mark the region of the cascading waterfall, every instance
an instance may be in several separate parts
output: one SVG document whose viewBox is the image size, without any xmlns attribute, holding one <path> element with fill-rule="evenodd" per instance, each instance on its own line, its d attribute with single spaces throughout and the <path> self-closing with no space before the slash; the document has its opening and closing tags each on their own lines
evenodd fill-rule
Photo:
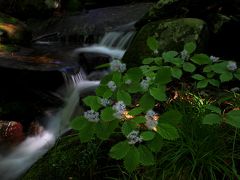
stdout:
<svg viewBox="0 0 240 180">
<path fill-rule="evenodd" d="M 73 115 L 75 110 L 78 105 L 79 99 L 79 94 L 86 92 L 93 91 L 99 85 L 99 81 L 90 81 L 86 80 L 86 75 L 82 69 L 78 74 L 74 75 L 70 75 L 67 73 L 63 73 L 64 78 L 68 87 L 68 91 L 72 90 L 71 91 L 70 96 L 66 96 L 66 102 L 65 107 L 59 110 L 59 112 L 54 115 L 49 119 L 46 119 L 48 123 L 43 132 L 36 136 L 28 137 L 11 152 L 6 155 L 2 156 L 0 155 L 0 180 L 14 180 L 18 178 L 29 168 L 54 145 L 56 139 L 68 129 L 68 124 Z M 85 52 L 89 52 L 106 54 L 113 58 L 120 58 L 124 55 L 125 50 L 134 34 L 134 32 L 120 33 L 122 32 L 112 32 L 106 34 L 100 42 L 99 45 L 95 45 L 88 47 L 83 48 L 79 48 L 74 51 L 74 54 Z"/>
</svg>

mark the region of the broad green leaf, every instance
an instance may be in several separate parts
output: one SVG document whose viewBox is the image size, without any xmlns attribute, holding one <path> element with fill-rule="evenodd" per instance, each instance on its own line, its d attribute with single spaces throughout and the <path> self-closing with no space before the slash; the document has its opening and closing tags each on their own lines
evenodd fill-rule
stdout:
<svg viewBox="0 0 240 180">
<path fill-rule="evenodd" d="M 141 62 L 144 64 L 152 64 L 150 63 L 154 62 L 154 58 L 146 58 Z"/>
<path fill-rule="evenodd" d="M 132 121 L 138 124 L 141 124 L 146 122 L 146 118 L 142 116 L 138 116 L 134 118 L 130 121 Z"/>
<path fill-rule="evenodd" d="M 137 128 L 137 123 L 133 122 L 135 121 L 129 120 L 131 121 L 125 121 L 122 126 L 121 129 L 122 133 L 126 136 L 130 133 Z"/>
<path fill-rule="evenodd" d="M 111 158 L 119 160 L 124 158 L 128 153 L 130 149 L 130 144 L 129 146 L 128 141 L 122 141 L 118 143 L 113 146 L 110 150 L 109 154 Z"/>
<path fill-rule="evenodd" d="M 171 71 L 172 77 L 179 79 L 181 78 L 183 73 L 182 70 L 176 67 L 172 67 L 174 68 L 171 68 Z"/>
<path fill-rule="evenodd" d="M 155 163 L 155 159 L 152 153 L 146 146 L 142 145 L 141 144 L 138 148 L 139 153 L 140 157 L 140 163 L 145 166 L 147 166 L 154 165 Z"/>
<path fill-rule="evenodd" d="M 140 138 L 141 136 L 144 141 L 148 141 L 152 140 L 155 136 L 155 132 L 151 131 L 145 131 L 141 133 Z"/>
<path fill-rule="evenodd" d="M 177 66 L 178 67 L 182 67 L 180 66 L 184 63 L 183 59 L 176 57 L 172 59 L 170 63 L 171 63 Z"/>
<path fill-rule="evenodd" d="M 103 95 L 104 98 L 109 99 L 111 96 L 112 98 L 113 93 L 111 89 L 110 91 L 109 87 L 108 89 L 106 89 Z"/>
<path fill-rule="evenodd" d="M 218 87 L 219 87 L 220 83 L 218 80 L 213 79 L 209 79 L 208 82 L 212 85 Z"/>
<path fill-rule="evenodd" d="M 171 140 L 177 140 L 175 139 L 179 138 L 179 134 L 177 129 L 172 125 L 167 123 L 159 123 L 158 126 L 157 131 L 164 139 Z"/>
<path fill-rule="evenodd" d="M 111 108 L 113 107 L 107 107 L 101 111 L 101 119 L 104 121 L 113 121 L 111 120 L 117 119 L 112 115 L 116 112 Z"/>
<path fill-rule="evenodd" d="M 163 68 L 159 69 L 156 75 L 155 80 L 156 83 L 165 85 L 166 84 L 170 82 L 171 82 L 172 78 L 171 79 L 172 74 L 171 73 L 171 69 L 167 67 L 161 67 Z"/>
<path fill-rule="evenodd" d="M 133 67 L 135 68 L 131 68 L 126 72 L 128 73 L 126 73 L 129 78 L 134 82 L 135 82 L 139 81 L 142 77 L 143 75 L 142 70 L 138 67 Z"/>
<path fill-rule="evenodd" d="M 110 67 L 110 63 L 104 63 L 106 64 L 102 64 L 95 67 L 95 70 L 102 69 L 102 68 L 106 68 Z"/>
<path fill-rule="evenodd" d="M 160 123 L 169 123 L 175 125 L 179 124 L 182 118 L 182 114 L 179 111 L 175 110 L 170 110 L 165 112 L 161 115 L 160 116 L 160 120 L 159 118 Z"/>
<path fill-rule="evenodd" d="M 82 116 L 79 116 L 75 118 L 71 121 L 70 125 L 73 129 L 77 130 L 81 130 L 82 129 L 89 123 L 87 119 Z"/>
<path fill-rule="evenodd" d="M 131 146 L 130 149 L 127 154 L 124 158 L 124 166 L 128 172 L 132 172 L 137 169 L 138 166 L 140 162 L 140 155 L 138 150 L 135 146 Z"/>
<path fill-rule="evenodd" d="M 199 74 L 194 74 L 192 77 L 192 78 L 200 81 L 200 80 L 204 80 L 205 78 L 205 77 Z"/>
<path fill-rule="evenodd" d="M 143 108 L 144 111 L 149 111 L 147 110 L 153 109 L 154 105 L 155 107 L 155 102 L 154 98 L 149 94 L 147 93 L 143 95 L 140 99 L 139 103 L 141 108 Z"/>
<path fill-rule="evenodd" d="M 122 74 L 119 72 L 112 72 L 112 82 L 113 80 L 118 87 L 122 82 Z"/>
<path fill-rule="evenodd" d="M 183 64 L 183 70 L 187 72 L 194 72 L 196 70 L 196 66 L 194 64 L 187 62 Z"/>
<path fill-rule="evenodd" d="M 209 79 L 214 77 L 215 73 L 214 72 L 210 72 L 208 73 L 207 74 L 207 78 Z"/>
<path fill-rule="evenodd" d="M 214 72 L 220 74 L 224 74 L 222 73 L 228 72 L 227 66 L 228 64 L 228 62 L 224 61 L 225 62 L 217 63 L 213 64 L 211 67 Z"/>
<path fill-rule="evenodd" d="M 96 91 L 96 95 L 99 96 L 103 97 L 105 92 L 110 89 L 108 87 L 104 85 L 99 85 L 101 86 L 97 87 Z"/>
<path fill-rule="evenodd" d="M 186 43 L 184 46 L 184 51 L 185 49 L 188 53 L 189 54 L 193 53 L 196 49 L 196 43 L 194 42 L 188 42 L 190 43 Z"/>
<path fill-rule="evenodd" d="M 114 120 L 116 121 L 105 122 L 101 121 L 101 122 L 97 124 L 96 128 L 95 132 L 96 130 L 96 133 L 97 137 L 103 140 L 107 140 L 118 126 L 118 122 L 120 121 Z"/>
<path fill-rule="evenodd" d="M 140 83 L 138 82 L 132 82 L 131 84 L 127 86 L 127 91 L 130 93 L 135 93 L 143 91 L 142 90 L 141 86 L 140 88 Z"/>
<path fill-rule="evenodd" d="M 129 115 L 135 116 L 140 114 L 144 111 L 143 110 L 141 107 L 137 107 L 133 109 L 128 112 Z"/>
<path fill-rule="evenodd" d="M 113 73 L 110 73 L 108 74 L 101 79 L 101 83 L 99 84 L 104 85 L 105 85 L 110 81 L 112 80 Z"/>
<path fill-rule="evenodd" d="M 197 64 L 199 65 L 210 64 L 211 64 L 212 61 L 210 60 L 209 56 L 208 56 L 205 54 L 196 54 L 191 58 L 191 62 L 192 61 Z"/>
<path fill-rule="evenodd" d="M 227 113 L 226 114 L 226 123 L 227 123 L 233 126 L 233 127 L 240 128 L 240 110 L 233 110 Z"/>
<path fill-rule="evenodd" d="M 233 79 L 233 74 L 230 72 L 226 72 L 222 74 L 221 73 L 220 78 L 221 82 L 225 82 L 229 81 Z"/>
<path fill-rule="evenodd" d="M 163 140 L 159 134 L 156 134 L 153 140 L 151 141 L 146 142 L 147 145 L 150 150 L 154 152 L 159 152 L 163 146 L 164 144 Z"/>
<path fill-rule="evenodd" d="M 117 93 L 117 100 L 119 101 L 123 101 L 126 105 L 130 105 L 132 100 L 132 99 L 129 93 L 125 91 L 119 90 Z"/>
<path fill-rule="evenodd" d="M 208 83 L 208 80 L 206 79 L 204 80 L 202 80 L 197 83 L 197 88 L 203 88 L 207 87 Z"/>
<path fill-rule="evenodd" d="M 157 100 L 161 101 L 165 101 L 167 100 L 167 96 L 165 90 L 166 92 L 166 87 L 164 86 L 162 86 L 157 88 L 153 87 L 150 89 L 150 94 Z"/>
<path fill-rule="evenodd" d="M 100 98 L 96 96 L 88 96 L 84 98 L 83 101 L 85 104 L 95 111 L 98 111 L 101 106 L 99 103 L 99 100 Z"/>
<path fill-rule="evenodd" d="M 210 72 L 212 71 L 212 65 L 208 65 L 203 68 L 203 72 L 207 72 L 205 73 Z"/>
<path fill-rule="evenodd" d="M 79 130 L 79 136 L 80 140 L 82 143 L 90 141 L 94 136 L 95 131 L 96 123 L 92 123 L 87 121 L 87 122 L 84 127 Z"/>
<path fill-rule="evenodd" d="M 240 80 L 240 69 L 239 69 L 234 73 L 234 77 L 239 80 Z"/>
<path fill-rule="evenodd" d="M 203 118 L 203 122 L 201 123 L 211 125 L 216 124 L 220 124 L 222 120 L 222 117 L 218 114 L 210 113 L 212 114 L 208 114 Z"/>
<path fill-rule="evenodd" d="M 174 51 L 166 51 L 168 52 L 163 52 L 162 57 L 163 58 L 165 62 L 171 62 L 178 54 L 178 52 Z"/>
<path fill-rule="evenodd" d="M 164 60 L 160 57 L 156 57 L 155 59 L 154 57 L 154 61 L 156 65 L 162 65 L 163 61 Z"/>
<path fill-rule="evenodd" d="M 221 114 L 221 109 L 219 107 L 209 104 L 207 106 L 206 104 L 206 109 L 211 110 L 213 112 L 218 113 L 216 114 Z"/>
<path fill-rule="evenodd" d="M 159 47 L 159 42 L 153 37 L 148 37 L 147 42 L 148 47 L 153 51 L 157 50 Z"/>
</svg>

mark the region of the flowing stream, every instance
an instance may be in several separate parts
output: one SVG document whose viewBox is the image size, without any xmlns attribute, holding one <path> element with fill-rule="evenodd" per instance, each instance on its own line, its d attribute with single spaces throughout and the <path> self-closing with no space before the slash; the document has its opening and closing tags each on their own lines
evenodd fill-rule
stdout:
<svg viewBox="0 0 240 180">
<path fill-rule="evenodd" d="M 0 153 L 0 180 L 13 180 L 18 178 L 25 172 L 40 158 L 53 146 L 57 138 L 62 134 L 67 131 L 69 127 L 68 125 L 70 120 L 73 116 L 75 110 L 78 105 L 79 101 L 79 94 L 91 91 L 94 91 L 99 84 L 99 81 L 92 81 L 86 80 L 86 76 L 83 70 L 82 71 L 80 67 L 80 72 L 75 75 L 70 75 L 66 73 L 62 73 L 66 82 L 68 88 L 67 92 L 71 92 L 69 96 L 66 95 L 66 101 L 65 106 L 49 119 L 46 120 L 49 122 L 43 131 L 39 134 L 35 136 L 28 137 L 12 151 L 7 154 L 1 155 Z M 104 54 L 106 54 L 113 58 L 118 58 L 120 59 L 123 55 L 135 32 L 110 32 L 105 35 L 102 39 L 99 44 L 87 47 L 81 48 L 76 49 L 73 53 L 75 55 L 79 53 L 90 52 Z"/>
</svg>

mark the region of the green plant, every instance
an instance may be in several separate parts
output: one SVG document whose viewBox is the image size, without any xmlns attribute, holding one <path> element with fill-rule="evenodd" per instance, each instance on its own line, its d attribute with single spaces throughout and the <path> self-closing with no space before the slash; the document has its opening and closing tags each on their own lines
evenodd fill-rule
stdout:
<svg viewBox="0 0 240 180">
<path fill-rule="evenodd" d="M 212 56 L 210 57 L 205 54 L 194 54 L 197 45 L 193 42 L 185 44 L 184 49 L 181 53 L 174 51 L 167 51 L 158 57 L 158 49 L 159 45 L 154 37 L 150 37 L 147 41 L 148 46 L 153 52 L 154 56 L 143 60 L 143 66 L 131 68 L 126 71 L 126 65 L 117 60 L 113 60 L 110 64 L 112 72 L 102 79 L 100 85 L 96 90 L 96 95 L 87 97 L 83 99 L 84 104 L 92 109 L 85 112 L 83 116 L 78 117 L 73 120 L 71 124 L 73 128 L 79 131 L 79 137 L 82 142 L 87 142 L 96 137 L 102 140 L 107 140 L 114 135 L 113 143 L 117 143 L 111 147 L 109 155 L 113 158 L 119 160 L 123 160 L 124 166 L 129 173 L 135 170 L 140 166 L 152 166 L 156 165 L 156 156 L 161 149 L 163 143 L 174 144 L 177 139 L 184 136 L 180 125 L 184 123 L 184 113 L 177 108 L 170 108 L 171 103 L 174 102 L 175 96 L 181 92 L 186 95 L 189 92 L 196 93 L 211 89 L 214 90 L 222 87 L 225 83 L 236 79 L 240 80 L 240 71 L 235 62 L 222 60 Z M 202 109 L 203 113 L 197 118 L 200 122 L 199 127 L 202 123 L 207 125 L 226 123 L 234 127 L 239 128 L 240 116 L 240 110 L 225 112 L 219 107 L 221 103 L 216 105 L 215 100 Z"/>
</svg>

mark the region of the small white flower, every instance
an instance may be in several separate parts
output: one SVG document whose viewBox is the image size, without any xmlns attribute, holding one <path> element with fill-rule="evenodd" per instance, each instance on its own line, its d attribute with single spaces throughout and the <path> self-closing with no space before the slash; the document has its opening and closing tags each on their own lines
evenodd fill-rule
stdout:
<svg viewBox="0 0 240 180">
<path fill-rule="evenodd" d="M 156 55 L 160 52 L 157 50 L 158 49 L 154 50 L 154 54 Z"/>
<path fill-rule="evenodd" d="M 126 110 L 126 106 L 123 101 L 121 101 L 117 102 L 113 107 L 112 106 L 113 110 L 115 110 L 114 116 L 119 119 L 122 119 L 123 115 Z"/>
<path fill-rule="evenodd" d="M 94 111 L 95 110 L 89 110 L 85 112 L 84 111 L 84 116 L 88 121 L 93 122 L 98 122 L 100 120 L 99 117 L 99 113 Z"/>
<path fill-rule="evenodd" d="M 184 50 L 179 54 L 181 54 L 181 58 L 184 60 L 188 60 L 190 56 L 189 55 L 187 51 L 185 50 Z"/>
<path fill-rule="evenodd" d="M 235 87 L 230 90 L 230 91 L 235 92 L 239 92 L 240 90 L 240 88 L 239 87 Z"/>
<path fill-rule="evenodd" d="M 227 67 L 230 71 L 234 71 L 237 70 L 237 63 L 234 61 L 229 61 Z"/>
<path fill-rule="evenodd" d="M 111 88 L 111 91 L 115 91 L 117 87 L 114 81 L 109 81 L 107 85 L 110 90 Z"/>
<path fill-rule="evenodd" d="M 129 85 L 130 84 L 133 82 L 129 79 L 125 81 L 125 84 Z"/>
<path fill-rule="evenodd" d="M 103 105 L 105 107 L 111 104 L 111 101 L 110 100 L 105 98 L 101 98 L 100 102 L 102 106 Z"/>
<path fill-rule="evenodd" d="M 111 71 L 113 71 L 124 72 L 126 69 L 126 64 L 120 62 L 122 61 L 119 60 L 114 60 L 110 62 L 110 67 Z"/>
<path fill-rule="evenodd" d="M 145 126 L 150 130 L 151 130 L 155 129 L 158 123 L 157 119 L 156 121 L 157 112 L 156 114 L 153 110 L 149 110 L 145 116 L 146 120 Z"/>
<path fill-rule="evenodd" d="M 139 131 L 134 130 L 127 135 L 128 143 L 131 144 L 141 143 L 143 141 L 141 137 L 139 137 Z"/>
<path fill-rule="evenodd" d="M 140 86 L 141 86 L 143 90 L 147 90 L 149 86 L 149 84 L 151 80 L 151 78 L 147 77 L 147 78 L 142 80 L 140 84 Z"/>
<path fill-rule="evenodd" d="M 210 55 L 210 60 L 213 62 L 217 62 L 219 59 L 219 57 L 211 56 Z"/>
</svg>

